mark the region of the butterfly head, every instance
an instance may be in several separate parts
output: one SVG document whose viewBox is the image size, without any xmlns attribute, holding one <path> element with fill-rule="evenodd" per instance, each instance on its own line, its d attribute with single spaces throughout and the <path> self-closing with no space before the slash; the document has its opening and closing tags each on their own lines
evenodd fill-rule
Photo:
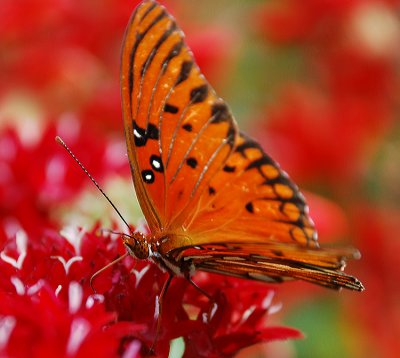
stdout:
<svg viewBox="0 0 400 358">
<path fill-rule="evenodd" d="M 141 259 L 145 259 L 149 258 L 150 254 L 150 248 L 146 238 L 145 235 L 139 232 L 137 232 L 132 235 L 123 235 L 123 242 L 126 248 L 130 255 L 136 258 Z"/>
</svg>

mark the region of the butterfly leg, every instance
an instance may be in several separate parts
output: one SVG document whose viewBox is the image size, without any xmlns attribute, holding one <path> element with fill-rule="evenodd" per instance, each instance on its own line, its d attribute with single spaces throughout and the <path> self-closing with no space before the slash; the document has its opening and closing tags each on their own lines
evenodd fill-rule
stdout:
<svg viewBox="0 0 400 358">
<path fill-rule="evenodd" d="M 217 304 L 215 300 L 211 295 L 201 288 L 192 280 L 190 276 L 187 276 L 186 278 L 193 287 L 197 290 L 203 295 L 207 297 L 210 303 L 210 306 L 208 314 L 208 321 L 210 321 L 217 308 Z"/>
<path fill-rule="evenodd" d="M 167 291 L 174 276 L 171 272 L 169 275 L 163 286 L 159 296 L 158 299 L 158 311 L 157 324 L 155 337 L 151 346 L 149 354 L 154 354 L 154 349 L 157 342 L 161 327 L 161 323 L 163 307 L 163 303 L 165 295 Z"/>
</svg>

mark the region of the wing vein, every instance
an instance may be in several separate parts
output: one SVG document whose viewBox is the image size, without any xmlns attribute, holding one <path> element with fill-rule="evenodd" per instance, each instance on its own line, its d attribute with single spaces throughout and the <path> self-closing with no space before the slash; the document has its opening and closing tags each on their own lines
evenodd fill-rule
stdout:
<svg viewBox="0 0 400 358">
<path fill-rule="evenodd" d="M 136 116 L 137 118 L 142 102 L 142 94 L 143 86 L 147 71 L 159 49 L 162 45 L 168 38 L 177 26 L 173 23 L 161 36 L 158 40 L 156 44 L 152 49 L 147 58 L 143 66 L 141 71 L 142 71 L 139 88 L 138 99 L 139 99 L 137 109 Z M 156 83 L 152 89 L 152 93 L 146 115 L 146 124 L 143 128 L 148 128 L 151 110 L 154 94 L 157 88 L 157 83 L 160 77 L 159 76 Z"/>
<path fill-rule="evenodd" d="M 164 9 L 150 24 L 144 31 L 140 33 L 136 33 L 136 37 L 137 39 L 129 55 L 129 76 L 128 80 L 129 92 L 130 107 L 133 111 L 132 101 L 132 97 L 134 77 L 134 69 L 135 56 L 138 48 L 140 44 L 147 35 L 150 30 L 160 21 L 166 16 L 167 16 L 167 14 Z"/>
<path fill-rule="evenodd" d="M 201 136 L 204 132 L 209 126 L 216 116 L 217 115 L 213 115 L 203 124 L 196 136 L 193 140 L 182 159 L 176 171 L 171 179 L 169 184 L 171 185 L 173 183 L 181 169 L 184 163 L 191 151 L 195 145 L 199 140 Z"/>
<path fill-rule="evenodd" d="M 181 115 L 175 127 L 171 141 L 169 147 L 166 164 L 166 167 L 168 167 L 172 152 L 173 147 L 174 147 L 178 132 L 183 120 L 184 119 L 189 108 L 192 104 L 196 102 L 197 98 L 197 94 L 188 102 L 182 111 Z"/>
</svg>

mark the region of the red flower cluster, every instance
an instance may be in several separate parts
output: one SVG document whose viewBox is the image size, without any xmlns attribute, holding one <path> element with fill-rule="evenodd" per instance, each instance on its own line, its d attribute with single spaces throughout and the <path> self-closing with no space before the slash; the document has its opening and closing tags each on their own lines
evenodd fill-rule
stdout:
<svg viewBox="0 0 400 358">
<path fill-rule="evenodd" d="M 0 325 L 2 336 L 0 350 L 1 356 L 20 357 L 30 356 L 39 357 L 70 356 L 79 357 L 95 354 L 99 357 L 125 356 L 130 357 L 146 355 L 155 338 L 156 330 L 156 313 L 159 308 L 157 298 L 166 277 L 155 265 L 127 258 L 101 274 L 94 280 L 94 287 L 98 293 L 94 294 L 89 285 L 90 277 L 98 270 L 122 254 L 124 250 L 121 239 L 115 234 L 100 235 L 98 227 L 89 233 L 72 227 L 63 229 L 60 234 L 49 229 L 39 237 L 29 236 L 21 229 L 0 246 L 0 297 L 2 304 L 0 308 Z M 156 346 L 157 356 L 167 356 L 170 349 L 170 340 L 179 337 L 184 337 L 186 356 L 229 357 L 246 346 L 275 339 L 297 338 L 301 335 L 293 329 L 278 327 L 264 327 L 263 321 L 266 314 L 275 310 L 271 303 L 273 292 L 267 286 L 214 276 L 204 275 L 198 277 L 200 286 L 212 294 L 215 302 L 211 302 L 195 289 L 188 289 L 188 283 L 183 279 L 174 279 L 163 303 L 162 327 Z"/>
<path fill-rule="evenodd" d="M 55 148 L 54 135 L 62 133 L 73 142 L 82 143 L 74 147 L 78 156 L 90 166 L 92 173 L 98 177 L 121 169 L 121 162 L 116 162 L 109 154 L 111 144 L 102 143 L 86 152 L 82 144 L 92 140 L 89 132 L 65 133 L 60 122 L 57 130 L 55 126 L 48 128 L 37 143 L 24 144 L 14 130 L 5 131 L 0 137 L 2 180 L 0 187 L 1 204 L 0 277 L 0 330 L 2 334 L 0 355 L 14 357 L 33 356 L 42 357 L 95 355 L 101 358 L 120 355 L 131 357 L 147 353 L 155 338 L 157 299 L 166 277 L 155 265 L 143 262 L 135 263 L 133 259 L 127 259 L 101 274 L 94 282 L 96 290 L 103 294 L 93 294 L 88 281 L 92 275 L 124 252 L 121 240 L 113 235 L 98 235 L 98 228 L 88 232 L 72 227 L 57 232 L 58 223 L 51 213 L 60 201 L 65 202 L 76 196 L 87 180 L 73 161 L 59 148 Z M 194 289 L 188 289 L 186 280 L 174 280 L 163 303 L 162 329 L 156 347 L 159 356 L 168 356 L 171 339 L 184 337 L 187 354 L 203 356 L 231 356 L 243 347 L 273 339 L 297 338 L 301 334 L 289 328 L 264 327 L 263 318 L 271 309 L 269 298 L 274 291 L 264 285 L 249 283 L 239 283 L 249 288 L 237 294 L 238 280 L 202 275 L 200 286 L 213 295 L 215 302 L 211 302 Z"/>
<path fill-rule="evenodd" d="M 360 349 L 360 356 L 373 355 L 387 357 L 394 357 L 398 355 L 399 345 L 398 338 L 400 334 L 400 312 L 399 308 L 400 286 L 396 283 L 400 281 L 400 271 L 398 263 L 398 254 L 400 250 L 400 241 L 396 238 L 400 228 L 400 210 L 382 207 L 373 207 L 366 202 L 362 207 L 355 208 L 354 213 L 355 242 L 363 253 L 364 257 L 358 268 L 359 273 L 367 277 L 369 289 L 357 304 L 352 300 L 346 303 L 346 312 L 356 323 L 365 338 L 365 346 Z"/>
<path fill-rule="evenodd" d="M 0 67 L 0 118 L 2 129 L 0 138 L 0 357 L 109 356 L 135 357 L 147 354 L 156 334 L 157 299 L 166 277 L 155 265 L 127 258 L 102 273 L 94 280 L 95 294 L 88 283 L 93 274 L 125 252 L 118 235 L 101 233 L 99 227 L 86 231 L 73 227 L 63 229 L 56 211 L 60 204 L 67 205 L 90 183 L 77 166 L 54 141 L 55 134 L 62 136 L 93 176 L 102 181 L 115 172 L 122 173 L 130 181 L 126 153 L 118 149 L 123 138 L 119 92 L 119 53 L 124 30 L 131 12 L 139 1 L 66 2 L 61 0 L 3 0 L 1 12 Z M 394 0 L 349 1 L 309 0 L 266 1 L 249 19 L 268 43 L 282 49 L 295 48 L 304 71 L 300 76 L 310 80 L 285 84 L 275 105 L 266 107 L 268 122 L 263 118 L 259 137 L 267 142 L 265 148 L 297 180 L 312 184 L 344 207 L 314 195 L 306 195 L 322 240 L 348 236 L 363 254 L 357 273 L 367 287 L 366 293 L 346 302 L 344 316 L 361 323 L 359 329 L 366 342 L 359 355 L 396 356 L 396 340 L 400 330 L 398 323 L 398 273 L 394 233 L 398 231 L 398 210 L 375 208 L 365 190 L 368 172 L 374 172 L 368 161 L 395 125 L 399 88 L 398 45 L 400 38 L 399 21 Z M 185 356 L 231 357 L 242 348 L 258 342 L 299 337 L 299 332 L 288 328 L 265 326 L 264 317 L 277 309 L 271 303 L 273 292 L 268 286 L 224 277 L 199 274 L 193 279 L 215 299 L 211 302 L 181 278 L 173 281 L 163 303 L 162 325 L 155 352 L 167 357 L 173 339 L 178 338 Z M 198 32 L 185 12 L 190 8 L 175 2 L 170 4 L 188 36 L 188 41 L 202 69 L 213 84 L 227 73 L 238 38 L 221 23 Z M 3 109 L 10 97 L 28 96 L 38 108 L 38 113 L 11 114 Z M 45 129 L 39 136 L 31 131 L 31 115 L 41 119 Z M 302 291 L 290 285 L 290 298 L 299 304 Z M 23 133 L 9 126 L 17 122 Z M 17 104 L 23 111 L 25 102 Z M 346 217 L 354 218 L 351 226 Z"/>
<path fill-rule="evenodd" d="M 343 237 L 361 251 L 362 259 L 353 265 L 358 277 L 365 283 L 366 293 L 343 301 L 344 311 L 339 319 L 348 324 L 347 331 L 358 330 L 356 334 L 347 336 L 351 352 L 349 356 L 377 356 L 394 357 L 398 355 L 400 296 L 397 283 L 400 278 L 397 260 L 398 246 L 397 233 L 399 229 L 398 184 L 400 174 L 395 154 L 391 160 L 385 157 L 385 148 L 390 146 L 392 154 L 398 152 L 398 121 L 399 65 L 400 18 L 398 12 L 398 2 L 390 0 L 358 1 L 282 0 L 264 4 L 258 14 L 258 28 L 268 43 L 282 49 L 294 48 L 305 71 L 301 73 L 302 83 L 286 83 L 276 104 L 267 108 L 268 122 L 261 123 L 267 148 L 295 178 L 318 188 L 327 196 L 341 204 L 342 208 L 311 197 L 310 206 L 322 239 L 331 236 Z"/>
<path fill-rule="evenodd" d="M 87 185 L 88 181 L 79 168 L 54 141 L 55 135 L 62 135 L 70 144 L 79 143 L 76 147 L 76 154 L 88 165 L 92 174 L 99 178 L 118 172 L 128 172 L 122 150 L 118 155 L 121 159 L 115 160 L 116 155 L 112 153 L 116 146 L 114 141 L 98 141 L 91 131 L 85 131 L 79 130 L 79 122 L 71 118 L 66 118 L 55 125 L 49 126 L 35 143 L 24 142 L 14 129 L 6 129 L 0 136 L 0 166 L 1 170 L 0 191 L 0 242 L 4 242 L 5 239 L 14 236 L 17 231 L 22 228 L 30 234 L 39 235 L 46 228 L 57 228 L 57 220 L 51 215 L 55 208 L 62 202 L 66 203 L 78 195 L 80 191 Z M 86 150 L 85 143 L 91 142 L 90 151 Z"/>
<path fill-rule="evenodd" d="M 398 79 L 397 63 L 400 53 L 393 50 L 400 39 L 400 30 L 394 14 L 392 1 L 350 1 L 288 0 L 271 3 L 259 15 L 261 29 L 267 40 L 274 42 L 278 46 L 298 46 L 309 73 L 310 83 L 290 84 L 282 91 L 282 95 L 277 104 L 269 109 L 269 121 L 267 125 L 267 136 L 274 155 L 300 179 L 314 182 L 319 178 L 335 187 L 338 182 L 356 184 L 364 173 L 368 160 L 393 124 L 395 106 L 397 105 Z"/>
</svg>

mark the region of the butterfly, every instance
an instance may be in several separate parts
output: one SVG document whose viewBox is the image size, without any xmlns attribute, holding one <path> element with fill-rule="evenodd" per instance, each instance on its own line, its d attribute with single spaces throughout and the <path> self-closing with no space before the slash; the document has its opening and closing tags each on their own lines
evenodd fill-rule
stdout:
<svg viewBox="0 0 400 358">
<path fill-rule="evenodd" d="M 170 274 L 162 292 L 166 291 L 173 276 L 182 276 L 189 279 L 197 270 L 266 282 L 281 282 L 298 279 L 335 289 L 344 288 L 362 291 L 364 286 L 358 279 L 343 272 L 346 261 L 359 256 L 358 250 L 321 248 L 318 243 L 316 230 L 310 217 L 305 199 L 296 185 L 271 157 L 265 153 L 259 143 L 240 131 L 227 103 L 218 96 L 202 74 L 185 42 L 183 33 L 167 10 L 154 0 L 142 1 L 133 13 L 126 31 L 121 54 L 121 87 L 124 124 L 128 155 L 135 189 L 141 207 L 151 232 L 147 235 L 138 232 L 122 237 L 128 253 L 139 259 L 150 259 Z"/>
</svg>

